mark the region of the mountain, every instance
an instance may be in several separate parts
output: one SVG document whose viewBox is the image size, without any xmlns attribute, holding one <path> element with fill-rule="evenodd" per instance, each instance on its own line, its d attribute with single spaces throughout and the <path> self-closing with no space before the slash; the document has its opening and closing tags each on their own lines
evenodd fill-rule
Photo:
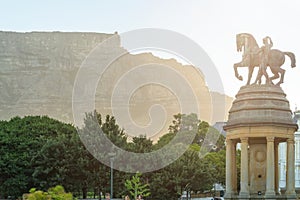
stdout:
<svg viewBox="0 0 300 200">
<path fill-rule="evenodd" d="M 171 83 L 171 88 L 164 84 L 156 81 L 167 81 L 172 78 L 167 71 L 177 74 L 188 83 L 189 87 L 194 93 L 200 112 L 197 113 L 200 118 L 211 123 L 225 120 L 233 99 L 225 95 L 210 91 L 206 85 L 204 76 L 198 68 L 188 65 L 183 65 L 174 59 L 163 59 L 149 53 L 131 54 L 122 47 L 118 33 L 113 34 L 72 32 L 30 32 L 22 33 L 1 31 L 0 37 L 0 119 L 6 120 L 17 115 L 21 116 L 30 115 L 47 115 L 62 121 L 73 123 L 72 98 L 75 83 L 78 72 L 95 48 L 104 41 L 110 39 L 109 45 L 104 45 L 96 64 L 100 66 L 108 62 L 112 55 L 118 55 L 101 75 L 95 92 L 95 107 L 102 115 L 119 113 L 122 111 L 131 113 L 129 118 L 121 123 L 121 127 L 126 127 L 126 123 L 135 123 L 139 128 L 140 132 L 130 133 L 134 135 L 146 134 L 156 140 L 161 134 L 166 132 L 169 125 L 172 121 L 174 114 L 181 112 L 180 105 L 190 106 L 191 102 L 190 96 L 179 97 L 172 89 L 186 95 L 186 85 L 180 82 Z M 150 78 L 149 77 L 157 80 L 146 84 L 139 83 Z M 147 129 L 147 124 L 155 123 L 154 129 Z M 123 116 L 116 116 L 117 121 L 122 121 Z M 115 91 L 119 92 L 116 96 Z"/>
</svg>

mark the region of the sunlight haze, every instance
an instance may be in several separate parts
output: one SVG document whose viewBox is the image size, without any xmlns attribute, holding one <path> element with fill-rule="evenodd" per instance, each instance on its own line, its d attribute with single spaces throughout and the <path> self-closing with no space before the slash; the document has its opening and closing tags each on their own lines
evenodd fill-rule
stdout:
<svg viewBox="0 0 300 200">
<path fill-rule="evenodd" d="M 166 29 L 180 33 L 193 40 L 204 49 L 213 61 L 221 76 L 226 94 L 233 97 L 238 91 L 241 86 L 245 84 L 247 73 L 247 68 L 239 69 L 244 78 L 243 83 L 234 77 L 233 64 L 242 60 L 242 53 L 236 51 L 236 34 L 244 32 L 252 34 L 261 47 L 263 37 L 270 36 L 274 44 L 273 48 L 294 53 L 299 64 L 300 56 L 300 1 L 295 0 L 287 1 L 261 1 L 257 0 L 251 1 L 234 1 L 230 0 L 224 1 L 219 0 L 205 1 L 160 1 L 156 0 L 148 1 L 133 0 L 129 1 L 60 1 L 56 0 L 48 1 L 39 1 L 35 0 L 21 1 L 12 0 L 3 2 L 0 9 L 0 30 L 25 32 L 38 31 L 63 31 L 112 33 L 116 31 L 120 33 L 142 28 L 157 28 Z M 297 104 L 300 108 L 300 95 L 298 87 L 300 83 L 300 65 L 292 69 L 290 65 L 290 60 L 286 56 L 286 61 L 283 67 L 286 71 L 285 82 L 281 85 L 287 95 L 292 111 Z"/>
</svg>

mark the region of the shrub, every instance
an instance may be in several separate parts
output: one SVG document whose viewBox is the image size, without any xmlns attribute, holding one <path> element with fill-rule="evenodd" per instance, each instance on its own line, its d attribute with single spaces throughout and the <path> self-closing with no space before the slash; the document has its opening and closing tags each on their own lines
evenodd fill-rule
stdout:
<svg viewBox="0 0 300 200">
<path fill-rule="evenodd" d="M 34 188 L 30 189 L 29 194 L 23 194 L 23 200 L 72 200 L 73 198 L 72 194 L 70 193 L 66 193 L 63 187 L 63 186 L 58 185 L 54 187 L 48 189 L 48 192 L 44 192 L 40 190 L 36 190 L 36 188 Z"/>
</svg>

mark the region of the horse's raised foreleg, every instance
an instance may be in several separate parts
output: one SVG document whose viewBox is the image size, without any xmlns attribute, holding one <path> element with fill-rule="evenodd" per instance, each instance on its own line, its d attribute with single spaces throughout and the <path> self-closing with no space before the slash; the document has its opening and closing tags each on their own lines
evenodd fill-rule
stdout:
<svg viewBox="0 0 300 200">
<path fill-rule="evenodd" d="M 241 63 L 242 62 L 238 63 L 235 63 L 234 65 L 234 69 L 236 78 L 242 81 L 243 79 L 244 78 L 240 75 L 239 74 L 237 68 L 241 66 L 242 66 Z"/>
</svg>

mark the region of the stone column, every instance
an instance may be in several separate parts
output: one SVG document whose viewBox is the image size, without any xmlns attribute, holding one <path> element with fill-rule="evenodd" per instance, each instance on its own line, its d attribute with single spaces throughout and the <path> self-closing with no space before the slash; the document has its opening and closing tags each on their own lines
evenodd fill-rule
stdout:
<svg viewBox="0 0 300 200">
<path fill-rule="evenodd" d="M 243 199 L 247 199 L 250 197 L 249 190 L 249 181 L 248 176 L 249 172 L 248 167 L 248 138 L 241 138 L 241 171 L 240 178 L 241 180 L 240 185 L 241 189 L 239 194 L 239 198 Z"/>
<path fill-rule="evenodd" d="M 237 191 L 237 173 L 236 158 L 236 149 L 237 141 L 233 141 L 232 144 L 232 164 L 233 162 L 232 169 L 232 190 L 234 194 L 235 194 L 239 193 Z"/>
<path fill-rule="evenodd" d="M 233 197 L 232 184 L 232 164 L 233 166 L 232 159 L 233 158 L 232 151 L 232 140 L 228 139 L 226 141 L 226 188 L 225 199 L 231 199 Z"/>
<path fill-rule="evenodd" d="M 275 142 L 275 148 L 274 146 L 275 156 L 275 192 L 276 194 L 280 194 L 279 181 L 279 157 L 278 153 L 279 153 L 278 151 L 279 147 L 278 149 L 279 143 L 277 142 Z"/>
<path fill-rule="evenodd" d="M 266 198 L 270 198 L 275 197 L 275 168 L 274 163 L 275 165 L 274 150 L 274 137 L 267 137 L 267 163 L 266 172 L 267 170 L 266 179 L 266 191 L 265 196 Z"/>
<path fill-rule="evenodd" d="M 287 163 L 286 188 L 286 197 L 290 199 L 296 199 L 295 184 L 295 159 L 294 144 L 294 140 L 292 139 L 288 139 L 287 142 Z"/>
</svg>

